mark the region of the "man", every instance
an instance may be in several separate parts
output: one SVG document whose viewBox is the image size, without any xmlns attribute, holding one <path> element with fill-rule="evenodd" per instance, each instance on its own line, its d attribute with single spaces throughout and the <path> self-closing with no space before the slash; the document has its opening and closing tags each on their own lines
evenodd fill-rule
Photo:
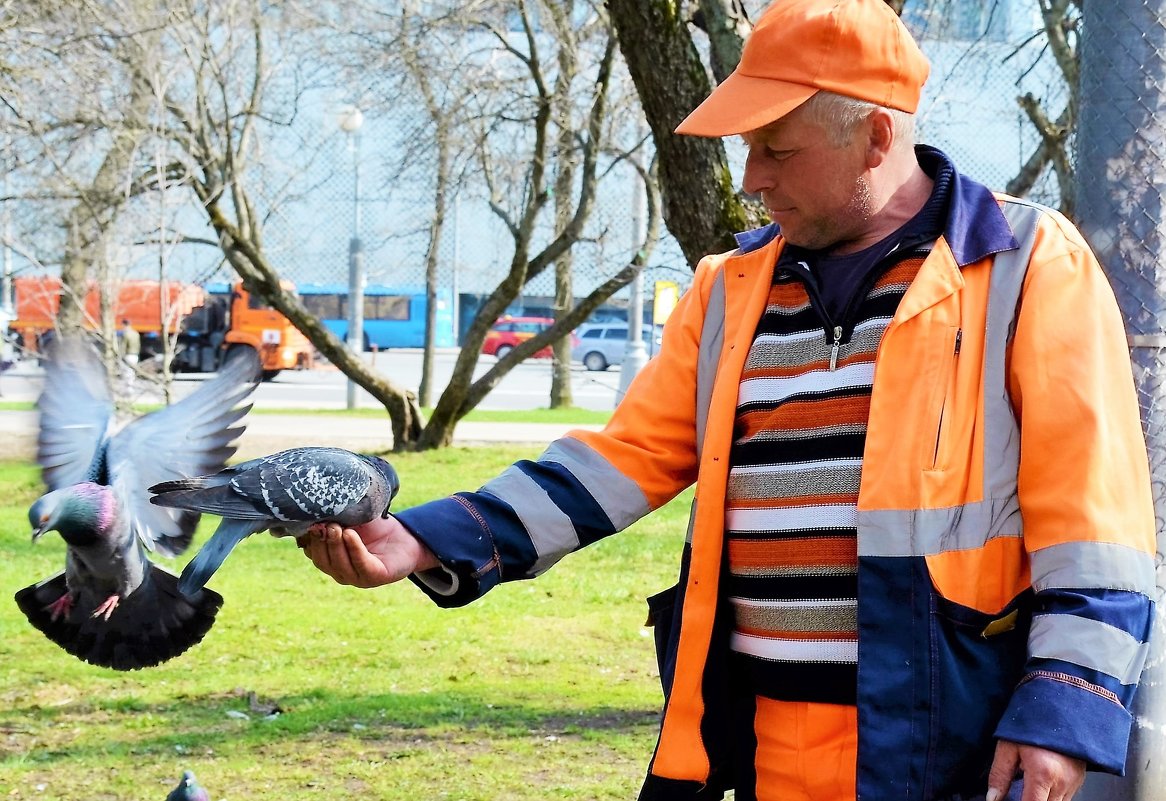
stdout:
<svg viewBox="0 0 1166 801">
<path fill-rule="evenodd" d="M 667 706 L 641 799 L 745 798 L 826 801 L 845 799 L 1070 799 L 1090 769 L 1121 773 L 1152 610 L 1154 526 L 1146 456 L 1120 315 L 1100 267 L 1078 232 L 1060 214 L 990 192 L 959 173 L 940 151 L 913 145 L 913 116 L 929 66 L 906 30 L 881 0 L 781 0 L 766 11 L 745 46 L 740 66 L 677 130 L 701 136 L 743 135 L 748 151 L 743 189 L 763 199 L 775 224 L 740 236 L 738 250 L 705 259 L 665 329 L 662 351 L 640 374 L 603 432 L 575 432 L 552 444 L 537 462 L 517 464 L 479 490 L 409 509 L 356 531 L 330 526 L 305 546 L 310 559 L 340 582 L 367 588 L 409 577 L 441 605 L 464 605 L 502 581 L 533 577 L 573 550 L 624 528 L 696 481 L 696 501 L 676 592 L 656 597 Z"/>
<path fill-rule="evenodd" d="M 119 334 L 119 348 L 122 358 L 126 365 L 127 381 L 132 384 L 134 380 L 139 359 L 141 346 L 141 336 L 132 325 L 128 319 L 122 319 Z"/>
</svg>

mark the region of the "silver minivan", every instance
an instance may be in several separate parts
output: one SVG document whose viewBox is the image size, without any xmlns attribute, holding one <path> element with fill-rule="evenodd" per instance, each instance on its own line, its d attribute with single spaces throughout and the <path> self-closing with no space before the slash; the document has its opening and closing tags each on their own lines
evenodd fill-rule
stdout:
<svg viewBox="0 0 1166 801">
<path fill-rule="evenodd" d="M 621 365 L 627 348 L 628 328 L 627 323 L 622 321 L 587 324 L 575 331 L 579 339 L 578 344 L 572 348 L 571 355 L 573 361 L 582 362 L 587 369 L 593 371 L 605 371 L 610 365 Z M 647 355 L 650 359 L 659 348 L 661 342 L 662 326 L 644 325 L 642 329 L 643 341 Z"/>
</svg>

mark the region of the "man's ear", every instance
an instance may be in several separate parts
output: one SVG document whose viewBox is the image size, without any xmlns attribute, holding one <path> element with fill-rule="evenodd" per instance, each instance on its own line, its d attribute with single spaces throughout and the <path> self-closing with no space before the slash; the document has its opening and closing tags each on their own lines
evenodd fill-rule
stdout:
<svg viewBox="0 0 1166 801">
<path fill-rule="evenodd" d="M 868 168 L 875 168 L 884 162 L 891 150 L 895 142 L 895 128 L 893 115 L 887 110 L 883 108 L 876 108 L 866 119 L 867 146 L 866 159 Z"/>
</svg>

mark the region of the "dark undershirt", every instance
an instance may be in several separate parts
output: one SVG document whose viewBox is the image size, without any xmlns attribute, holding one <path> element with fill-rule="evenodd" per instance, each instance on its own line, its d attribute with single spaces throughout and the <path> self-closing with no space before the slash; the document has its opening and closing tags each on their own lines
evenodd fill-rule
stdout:
<svg viewBox="0 0 1166 801">
<path fill-rule="evenodd" d="M 844 314 L 854 295 L 864 286 L 870 273 L 881 268 L 886 257 L 896 249 L 933 241 L 941 235 L 947 214 L 954 170 L 950 163 L 929 154 L 920 153 L 920 166 L 934 181 L 932 192 L 924 206 L 909 220 L 881 241 L 858 252 L 841 255 L 832 255 L 829 249 L 818 251 L 789 246 L 778 262 L 804 262 L 809 265 L 823 309 L 834 324 L 842 323 Z"/>
</svg>

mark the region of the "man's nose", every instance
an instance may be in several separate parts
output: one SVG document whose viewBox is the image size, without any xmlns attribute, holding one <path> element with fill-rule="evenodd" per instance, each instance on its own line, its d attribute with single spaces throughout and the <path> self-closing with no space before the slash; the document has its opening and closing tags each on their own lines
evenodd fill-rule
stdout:
<svg viewBox="0 0 1166 801">
<path fill-rule="evenodd" d="M 775 176 L 771 161 L 758 154 L 750 153 L 746 159 L 742 183 L 742 190 L 749 195 L 757 195 L 762 192 L 773 188 L 775 181 Z"/>
</svg>

